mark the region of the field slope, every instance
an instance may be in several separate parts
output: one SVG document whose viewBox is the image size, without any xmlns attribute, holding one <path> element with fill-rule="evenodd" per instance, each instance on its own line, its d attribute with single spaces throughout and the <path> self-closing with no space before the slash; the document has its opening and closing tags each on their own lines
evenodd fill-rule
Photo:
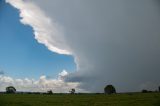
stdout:
<svg viewBox="0 0 160 106">
<path fill-rule="evenodd" d="M 0 106 L 160 106 L 160 93 L 131 93 L 129 94 L 116 94 L 112 95 L 96 94 L 81 94 L 77 95 L 63 94 L 45 95 L 39 94 L 40 95 L 28 94 L 0 94 Z"/>
</svg>

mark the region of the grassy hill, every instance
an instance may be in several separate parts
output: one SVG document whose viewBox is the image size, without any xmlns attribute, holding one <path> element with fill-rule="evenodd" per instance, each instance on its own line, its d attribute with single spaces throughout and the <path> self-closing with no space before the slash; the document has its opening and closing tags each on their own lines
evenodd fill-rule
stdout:
<svg viewBox="0 0 160 106">
<path fill-rule="evenodd" d="M 55 94 L 51 95 L 35 94 L 0 94 L 0 106 L 160 106 L 160 93 L 130 93 L 126 94 L 115 94 L 111 95 L 97 94 L 77 94 L 73 95 L 67 94 Z"/>
</svg>

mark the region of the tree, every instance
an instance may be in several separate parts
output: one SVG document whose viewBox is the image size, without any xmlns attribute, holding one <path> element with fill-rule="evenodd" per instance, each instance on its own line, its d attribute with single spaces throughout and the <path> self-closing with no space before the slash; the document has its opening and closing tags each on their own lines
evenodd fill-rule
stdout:
<svg viewBox="0 0 160 106">
<path fill-rule="evenodd" d="M 116 90 L 114 86 L 112 85 L 107 85 L 104 89 L 104 93 L 107 94 L 111 94 L 116 93 Z"/>
<path fill-rule="evenodd" d="M 142 93 L 147 93 L 148 91 L 144 89 L 143 88 Z"/>
<path fill-rule="evenodd" d="M 16 91 L 15 87 L 11 86 L 7 87 L 6 88 L 6 93 L 16 93 Z"/>
<path fill-rule="evenodd" d="M 160 92 L 160 87 L 159 85 L 158 91 Z"/>
<path fill-rule="evenodd" d="M 47 94 L 53 94 L 52 90 L 48 90 L 50 91 L 47 91 Z"/>
<path fill-rule="evenodd" d="M 72 94 L 74 94 L 75 93 L 75 89 L 73 87 L 69 92 Z"/>
</svg>

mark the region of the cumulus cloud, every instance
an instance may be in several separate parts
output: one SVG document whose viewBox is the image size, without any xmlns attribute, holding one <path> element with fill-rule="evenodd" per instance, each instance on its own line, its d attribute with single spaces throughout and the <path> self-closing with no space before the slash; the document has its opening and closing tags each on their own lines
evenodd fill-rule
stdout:
<svg viewBox="0 0 160 106">
<path fill-rule="evenodd" d="M 61 79 L 64 79 L 68 74 L 69 73 L 65 70 L 63 70 L 60 74 L 59 72 L 59 77 L 57 78 Z"/>
<path fill-rule="evenodd" d="M 89 0 L 52 0 L 54 1 L 46 0 L 17 0 L 5 0 L 12 5 L 20 10 L 20 14 L 22 23 L 30 25 L 34 29 L 36 38 L 38 41 L 44 44 L 51 50 L 58 53 L 67 54 L 71 54 L 75 57 L 75 61 L 77 65 L 77 71 L 71 74 L 65 75 L 65 81 L 70 82 L 82 82 L 78 87 L 94 92 L 103 92 L 103 87 L 107 84 L 111 84 L 115 85 L 118 91 L 134 91 L 139 90 L 139 87 L 149 81 L 152 82 L 160 82 L 160 41 L 159 43 L 160 38 L 159 33 L 160 35 L 160 6 L 159 2 L 152 0 L 140 0 L 142 1 L 134 0 Z M 59 34 L 59 27 L 57 27 L 57 22 L 59 26 L 63 26 L 63 30 L 62 34 Z M 61 53 L 59 50 L 66 50 Z M 55 46 L 58 50 L 55 49 L 54 50 Z"/>
<path fill-rule="evenodd" d="M 78 88 L 79 84 L 80 83 L 72 82 L 65 82 L 62 77 L 63 76 L 65 76 L 67 72 L 65 70 L 63 71 L 59 74 L 59 75 L 57 79 L 47 79 L 46 76 L 42 76 L 37 80 L 25 78 L 26 79 L 15 79 L 11 77 L 2 75 L 0 75 L 0 91 L 5 91 L 5 88 L 8 86 L 13 86 L 18 90 L 16 91 L 32 92 L 45 92 L 49 90 L 51 90 L 56 93 L 68 93 L 71 88 L 75 88 L 77 92 L 84 92 L 83 90 Z"/>
</svg>

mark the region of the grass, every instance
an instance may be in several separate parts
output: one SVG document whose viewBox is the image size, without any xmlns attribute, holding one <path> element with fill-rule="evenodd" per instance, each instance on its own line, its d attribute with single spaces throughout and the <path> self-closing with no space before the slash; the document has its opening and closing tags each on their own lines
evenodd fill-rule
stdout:
<svg viewBox="0 0 160 106">
<path fill-rule="evenodd" d="M 97 94 L 81 94 L 77 95 L 63 94 L 45 95 L 39 94 L 0 94 L 0 106 L 160 106 L 160 93 L 132 93 L 130 94 L 115 94 L 111 95 Z"/>
</svg>

